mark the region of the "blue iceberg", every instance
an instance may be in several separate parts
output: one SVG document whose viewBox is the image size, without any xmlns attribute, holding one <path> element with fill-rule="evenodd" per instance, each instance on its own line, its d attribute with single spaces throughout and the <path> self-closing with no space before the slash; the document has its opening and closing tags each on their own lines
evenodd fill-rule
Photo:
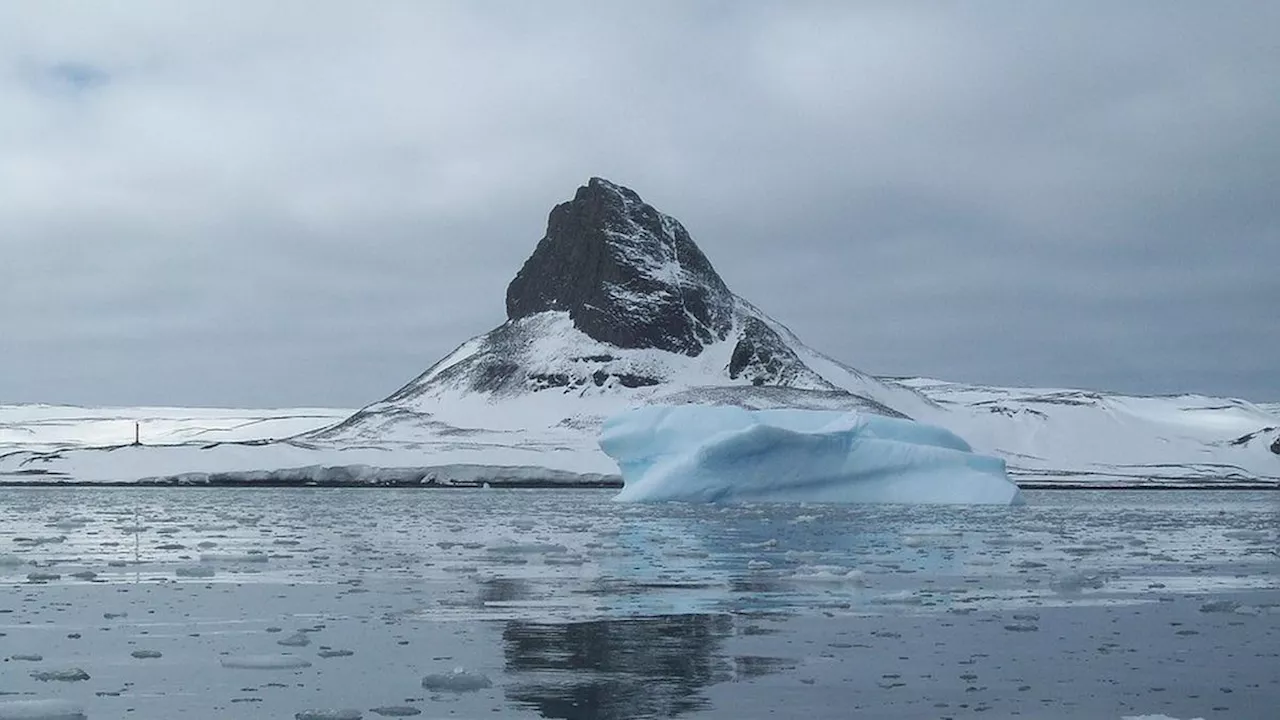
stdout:
<svg viewBox="0 0 1280 720">
<path fill-rule="evenodd" d="M 625 486 L 616 499 L 623 501 L 916 503 L 985 504 L 1020 504 L 1020 489 L 1008 479 L 1003 459 L 976 454 L 964 440 L 945 429 L 913 421 L 857 412 L 782 409 L 754 410 L 723 406 L 679 405 L 642 407 L 611 418 L 603 426 L 598 444 L 619 465 Z"/>
</svg>

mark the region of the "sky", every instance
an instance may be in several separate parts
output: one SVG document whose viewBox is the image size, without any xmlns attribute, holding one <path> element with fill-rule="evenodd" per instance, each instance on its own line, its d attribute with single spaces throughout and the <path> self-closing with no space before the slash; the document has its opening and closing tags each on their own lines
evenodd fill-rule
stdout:
<svg viewBox="0 0 1280 720">
<path fill-rule="evenodd" d="M 28 0 L 0 3 L 0 403 L 356 407 L 384 397 L 463 341 L 504 321 L 504 289 L 543 234 L 548 211 L 592 176 L 609 177 L 682 221 L 730 286 L 818 349 L 867 372 L 1004 385 L 1075 387 L 1155 394 L 1191 392 L 1280 401 L 1280 3 L 1134 2 L 569 2 L 341 2 L 326 0 L 95 3 Z"/>
</svg>

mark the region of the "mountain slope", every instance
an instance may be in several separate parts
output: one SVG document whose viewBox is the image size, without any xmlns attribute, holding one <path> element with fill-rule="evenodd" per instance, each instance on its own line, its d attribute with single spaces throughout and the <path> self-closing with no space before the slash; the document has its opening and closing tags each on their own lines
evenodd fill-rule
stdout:
<svg viewBox="0 0 1280 720">
<path fill-rule="evenodd" d="M 593 436 L 605 417 L 640 404 L 696 402 L 761 407 L 855 408 L 942 425 L 968 439 L 978 451 L 1005 456 L 1014 475 L 1030 480 L 1086 478 L 1096 482 L 1273 481 L 1280 477 L 1280 458 L 1269 450 L 1280 421 L 1274 412 L 1248 403 L 1200 398 L 1139 398 L 1074 391 L 988 388 L 920 379 L 901 381 L 877 379 L 817 353 L 753 305 L 732 293 L 678 221 L 655 210 L 630 190 L 595 177 L 550 213 L 547 232 L 507 289 L 508 322 L 468 342 L 388 398 L 368 406 L 345 421 L 301 439 L 323 447 L 382 446 L 401 443 L 433 452 L 517 446 L 530 451 L 596 453 Z"/>
<path fill-rule="evenodd" d="M 608 416 L 635 404 L 709 400 L 759 407 L 790 405 L 865 409 L 889 415 L 909 414 L 935 407 L 912 390 L 880 381 L 840 364 L 805 346 L 787 329 L 729 290 L 680 223 L 643 202 L 634 192 L 595 177 L 570 200 L 551 211 L 546 234 L 507 290 L 508 321 L 491 332 L 470 340 L 383 401 L 368 406 L 343 423 L 306 436 L 305 441 L 326 444 L 442 440 L 492 431 L 525 433 L 528 441 L 574 445 Z"/>
</svg>

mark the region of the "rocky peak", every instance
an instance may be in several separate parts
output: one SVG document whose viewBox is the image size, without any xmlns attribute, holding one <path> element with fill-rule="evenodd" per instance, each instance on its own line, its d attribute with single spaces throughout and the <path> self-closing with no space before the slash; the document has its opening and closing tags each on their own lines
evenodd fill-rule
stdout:
<svg viewBox="0 0 1280 720">
<path fill-rule="evenodd" d="M 508 319 L 515 320 L 546 311 L 566 311 L 577 328 L 595 340 L 623 348 L 655 348 L 696 357 L 705 345 L 724 339 L 732 328 L 735 299 L 683 226 L 675 218 L 662 214 L 629 189 L 600 178 L 592 178 L 577 190 L 574 199 L 556 206 L 550 213 L 546 233 L 507 289 L 506 303 Z"/>
</svg>

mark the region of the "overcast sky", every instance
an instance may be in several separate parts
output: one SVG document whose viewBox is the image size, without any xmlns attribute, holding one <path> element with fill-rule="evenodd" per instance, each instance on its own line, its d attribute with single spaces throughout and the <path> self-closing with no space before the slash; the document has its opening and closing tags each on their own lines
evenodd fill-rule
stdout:
<svg viewBox="0 0 1280 720">
<path fill-rule="evenodd" d="M 1268 2 L 668 2 L 99 2 L 33 0 L 0 6 L 0 402 L 232 406 L 360 405 L 386 395 L 467 338 L 502 323 L 505 287 L 544 232 L 547 212 L 595 174 L 625 185 L 684 223 L 732 289 L 783 322 L 812 346 L 867 371 L 999 384 L 1073 386 L 1145 393 L 1199 392 L 1280 401 L 1280 3 Z"/>
</svg>

